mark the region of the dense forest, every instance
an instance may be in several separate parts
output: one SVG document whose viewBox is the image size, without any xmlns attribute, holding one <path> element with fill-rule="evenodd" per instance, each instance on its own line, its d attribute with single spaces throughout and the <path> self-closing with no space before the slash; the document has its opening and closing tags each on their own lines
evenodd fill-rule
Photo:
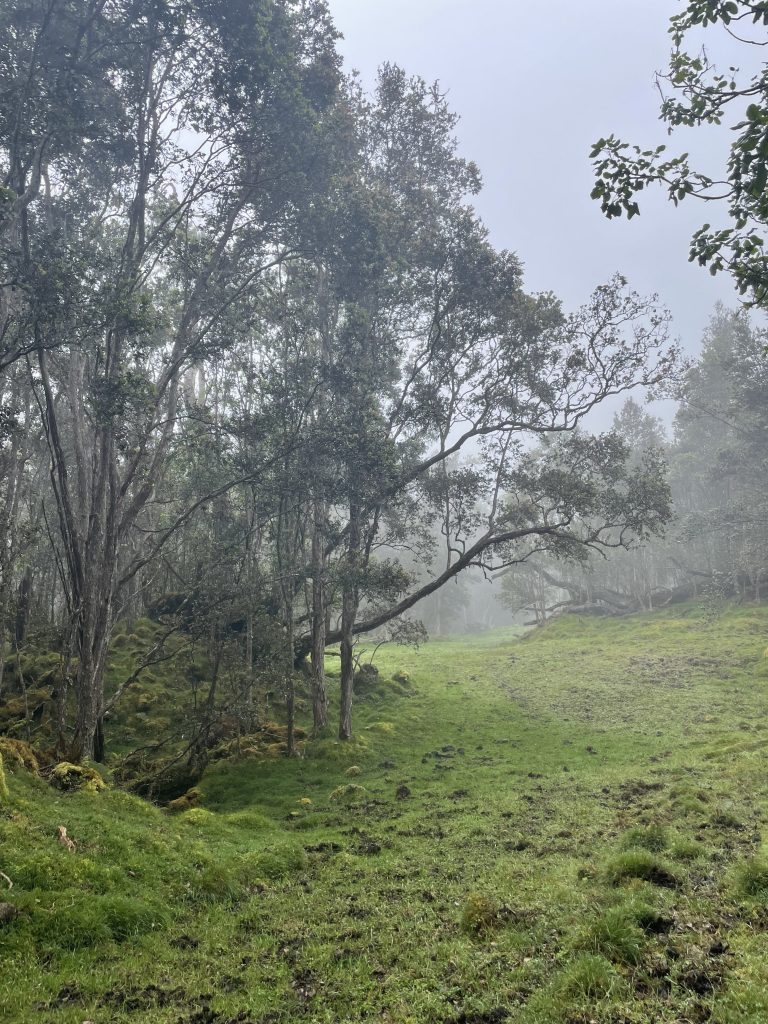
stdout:
<svg viewBox="0 0 768 1024">
<path fill-rule="evenodd" d="M 594 199 L 608 218 L 638 215 L 642 190 L 660 184 L 674 203 L 703 201 L 725 226 L 704 225 L 691 240 L 691 261 L 734 278 L 734 302 L 715 306 L 702 339 L 680 339 L 662 297 L 642 295 L 618 272 L 570 310 L 554 293 L 527 290 L 523 254 L 498 248 L 475 207 L 482 171 L 464 155 L 445 88 L 388 62 L 370 89 L 345 68 L 327 0 L 15 0 L 0 7 L 0 880 L 0 956 L 15 956 L 8 1004 L 22 1021 L 49 1010 L 61 1020 L 173 1020 L 190 1024 L 354 1020 L 497 1024 L 508 1017 L 532 1022 L 763 1021 L 765 999 L 733 987 L 713 1011 L 733 954 L 716 947 L 730 926 L 764 930 L 768 861 L 727 868 L 756 850 L 765 795 L 752 760 L 717 775 L 718 757 L 762 756 L 760 701 L 768 576 L 768 284 L 768 73 L 721 72 L 687 45 L 692 34 L 723 28 L 746 49 L 765 44 L 768 4 L 689 0 L 671 20 L 672 58 L 662 83 L 661 119 L 670 129 L 734 123 L 724 180 L 712 180 L 681 157 L 604 138 L 593 145 Z M 411 980 L 430 978 L 428 917 L 381 925 L 388 947 L 400 1001 L 384 1004 L 330 977 L 364 933 L 351 926 L 300 969 L 299 904 L 317 928 L 340 891 L 361 904 L 384 883 L 380 900 L 429 905 L 441 961 L 463 977 L 437 1007 L 438 981 L 424 981 L 411 1017 Z M 250 929 L 277 936 L 279 970 L 264 947 L 236 970 L 261 970 L 248 1009 L 210 1000 L 160 981 L 139 992 L 107 981 L 97 943 L 135 941 L 138 972 L 201 946 L 184 931 L 169 954 L 165 928 L 205 929 L 195 914 L 210 903 L 213 960 Z M 572 837 L 613 860 L 576 867 Z M 73 984 L 73 950 L 86 949 L 96 975 Z M 500 990 L 499 943 L 522 974 Z M 355 859 L 382 854 L 389 867 L 368 876 Z M 760 956 L 737 931 L 731 939 L 750 965 Z M 612 1016 L 593 1016 L 601 999 L 625 1000 Z M 541 876 L 554 894 L 551 904 L 528 889 Z M 521 874 L 488 858 L 524 856 Z M 387 960 L 371 927 L 365 954 Z M 59 860 L 40 850 L 57 826 Z M 686 754 L 691 721 L 699 725 L 699 747 Z M 583 917 L 598 907 L 607 916 L 590 931 Z M 331 778 L 335 787 L 321 808 L 315 791 Z M 414 973 L 391 952 L 403 940 Z M 275 1001 L 286 968 L 289 1003 Z M 637 1017 L 629 1007 L 640 999 L 657 1000 Z M 695 931 L 697 953 L 674 936 Z M 416 845 L 392 854 L 396 834 Z M 481 968 L 472 957 L 492 938 Z"/>
</svg>

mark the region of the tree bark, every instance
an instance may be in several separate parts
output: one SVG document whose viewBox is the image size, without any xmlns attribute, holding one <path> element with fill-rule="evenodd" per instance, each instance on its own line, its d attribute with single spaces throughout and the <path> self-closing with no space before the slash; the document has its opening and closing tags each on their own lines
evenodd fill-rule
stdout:
<svg viewBox="0 0 768 1024">
<path fill-rule="evenodd" d="M 325 685 L 326 607 L 324 572 L 325 565 L 323 537 L 324 505 L 321 499 L 315 498 L 313 513 L 312 556 L 312 607 L 311 630 L 311 679 L 313 722 L 313 731 L 316 736 L 328 726 L 328 703 Z"/>
<path fill-rule="evenodd" d="M 341 672 L 341 693 L 339 727 L 339 739 L 345 741 L 352 739 L 352 715 L 354 672 L 353 646 L 354 640 L 354 628 L 359 602 L 359 590 L 357 576 L 361 539 L 359 506 L 352 504 L 350 510 L 346 572 L 342 594 L 342 610 L 340 634 Z"/>
</svg>

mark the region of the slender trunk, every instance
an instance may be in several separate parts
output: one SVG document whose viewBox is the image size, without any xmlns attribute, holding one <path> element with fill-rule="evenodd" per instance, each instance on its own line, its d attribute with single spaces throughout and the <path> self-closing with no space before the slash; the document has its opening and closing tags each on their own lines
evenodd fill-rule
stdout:
<svg viewBox="0 0 768 1024">
<path fill-rule="evenodd" d="M 328 703 L 325 685 L 325 666 L 326 608 L 324 572 L 324 549 L 322 528 L 324 517 L 323 502 L 316 498 L 314 505 L 314 519 L 312 541 L 312 589 L 311 650 L 310 655 L 312 672 L 311 679 L 313 718 L 313 729 L 316 736 L 328 726 Z"/>
<path fill-rule="evenodd" d="M 343 584 L 340 652 L 341 656 L 341 696 L 339 726 L 339 739 L 348 741 L 352 736 L 352 714 L 354 671 L 353 646 L 353 629 L 358 611 L 359 599 L 358 587 L 356 578 L 360 549 L 360 508 L 353 504 L 350 509 L 346 579 Z"/>
<path fill-rule="evenodd" d="M 292 594 L 292 579 L 286 593 L 292 596 L 286 601 L 285 611 L 286 633 L 286 648 L 285 663 L 286 681 L 287 749 L 286 753 L 288 757 L 294 757 L 296 752 L 295 743 L 295 686 L 294 663 L 294 614 Z"/>
</svg>

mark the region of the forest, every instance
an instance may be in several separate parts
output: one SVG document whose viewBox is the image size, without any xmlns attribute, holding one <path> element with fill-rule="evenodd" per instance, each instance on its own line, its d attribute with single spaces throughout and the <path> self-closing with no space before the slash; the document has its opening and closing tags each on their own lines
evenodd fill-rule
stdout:
<svg viewBox="0 0 768 1024">
<path fill-rule="evenodd" d="M 357 1021 L 554 1024 L 764 1021 L 768 1016 L 768 855 L 761 852 L 768 805 L 764 757 L 768 552 L 768 263 L 768 70 L 718 69 L 698 37 L 723 30 L 749 54 L 765 43 L 768 3 L 689 0 L 669 20 L 670 66 L 659 78 L 666 129 L 731 126 L 722 181 L 668 151 L 585 137 L 595 219 L 638 216 L 644 191 L 661 188 L 673 205 L 698 203 L 719 226 L 703 225 L 690 240 L 690 261 L 735 283 L 732 303 L 717 303 L 702 338 L 681 340 L 663 297 L 642 294 L 618 271 L 570 309 L 555 293 L 526 288 L 523 253 L 498 248 L 477 209 L 482 170 L 465 155 L 447 89 L 393 63 L 382 64 L 371 89 L 343 61 L 332 5 L 323 0 L 7 0 L 0 12 L 0 966 L 0 1009 L 14 1022 L 162 1021 L 197 1024 Z"/>
</svg>

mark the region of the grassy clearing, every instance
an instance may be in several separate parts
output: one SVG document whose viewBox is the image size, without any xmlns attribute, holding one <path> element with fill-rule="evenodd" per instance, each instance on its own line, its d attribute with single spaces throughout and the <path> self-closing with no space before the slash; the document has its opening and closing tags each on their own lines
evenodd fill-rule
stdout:
<svg viewBox="0 0 768 1024">
<path fill-rule="evenodd" d="M 765 649 L 768 609 L 736 608 L 712 623 L 694 606 L 616 621 L 564 619 L 522 640 L 513 633 L 431 643 L 417 653 L 383 649 L 376 660 L 384 677 L 405 671 L 411 683 L 378 688 L 357 706 L 357 740 L 346 747 L 330 739 L 307 744 L 304 759 L 223 760 L 213 764 L 201 782 L 202 805 L 174 816 L 117 791 L 63 793 L 5 762 L 9 797 L 0 808 L 0 869 L 16 883 L 5 899 L 20 913 L 0 928 L 0 1015 L 18 1022 L 146 1021 L 185 1024 L 368 1021 L 417 1024 L 589 1024 L 701 1021 L 735 1024 L 768 1020 L 768 852 L 762 847 L 768 801 Z M 55 841 L 61 823 L 78 844 L 73 855 Z M 158 676 L 154 696 L 163 707 L 167 692 Z"/>
</svg>

